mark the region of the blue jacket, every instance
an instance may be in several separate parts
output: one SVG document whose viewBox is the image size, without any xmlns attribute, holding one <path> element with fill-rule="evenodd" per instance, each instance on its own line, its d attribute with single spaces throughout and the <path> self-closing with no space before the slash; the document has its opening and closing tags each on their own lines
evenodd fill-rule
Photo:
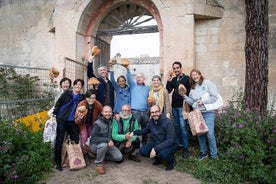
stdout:
<svg viewBox="0 0 276 184">
<path fill-rule="evenodd" d="M 110 79 L 113 87 L 114 87 L 116 95 L 114 106 L 113 112 L 115 113 L 119 113 L 121 110 L 122 106 L 126 104 L 130 105 L 131 96 L 130 91 L 130 89 L 127 85 L 125 88 L 121 88 L 117 83 L 115 80 L 114 75 L 114 71 L 110 71 Z"/>
<path fill-rule="evenodd" d="M 88 62 L 87 71 L 88 79 L 92 78 L 93 77 L 97 78 L 100 81 L 100 83 L 98 87 L 97 92 L 96 98 L 103 106 L 106 105 L 110 105 L 113 110 L 114 104 L 114 87 L 113 87 L 111 82 L 109 79 L 107 83 L 102 78 L 98 77 L 96 77 L 94 73 L 93 72 L 93 63 Z M 106 96 L 107 89 L 107 85 L 109 85 L 110 89 L 110 93 L 109 97 Z M 110 102 L 110 104 L 105 104 L 105 99 L 107 98 L 109 98 Z"/>
<path fill-rule="evenodd" d="M 127 72 L 127 81 L 131 90 L 131 109 L 142 111 L 148 111 L 148 100 L 149 90 L 148 86 L 144 85 L 139 85 L 135 82 L 132 80 L 130 71 L 128 69 Z"/>
<path fill-rule="evenodd" d="M 157 152 L 168 147 L 175 145 L 177 145 L 177 141 L 176 136 L 175 129 L 170 119 L 165 116 L 166 115 L 161 114 L 160 118 L 155 122 L 152 118 L 149 121 L 146 128 L 139 130 L 133 131 L 134 135 L 144 135 L 150 133 L 151 133 L 151 141 L 156 143 L 157 144 L 154 148 L 155 151 Z"/>
</svg>

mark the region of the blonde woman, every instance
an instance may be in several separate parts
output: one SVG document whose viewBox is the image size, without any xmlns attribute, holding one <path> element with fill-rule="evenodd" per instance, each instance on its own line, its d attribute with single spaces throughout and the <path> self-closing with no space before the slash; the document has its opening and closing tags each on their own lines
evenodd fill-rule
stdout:
<svg viewBox="0 0 276 184">
<path fill-rule="evenodd" d="M 171 117 L 171 107 L 169 98 L 169 94 L 165 87 L 164 87 L 162 83 L 161 78 L 159 75 L 154 75 L 152 78 L 152 87 L 150 91 L 149 92 L 149 101 L 154 98 L 153 103 L 152 105 L 151 103 L 149 104 L 150 106 L 154 105 L 158 105 L 163 113 L 169 118 Z"/>
</svg>

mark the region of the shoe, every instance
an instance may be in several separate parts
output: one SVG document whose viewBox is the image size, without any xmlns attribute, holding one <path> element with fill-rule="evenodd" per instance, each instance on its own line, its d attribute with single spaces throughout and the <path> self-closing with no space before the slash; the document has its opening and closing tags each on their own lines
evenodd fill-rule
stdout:
<svg viewBox="0 0 276 184">
<path fill-rule="evenodd" d="M 96 172 L 99 174 L 105 174 L 105 170 L 103 166 L 104 165 L 99 165 L 101 164 L 97 165 L 96 166 Z"/>
<path fill-rule="evenodd" d="M 88 152 L 87 154 L 90 159 L 95 159 L 96 158 L 96 154 L 92 152 Z"/>
<path fill-rule="evenodd" d="M 84 154 L 84 159 L 87 167 L 90 163 L 90 162 L 88 154 Z"/>
<path fill-rule="evenodd" d="M 190 156 L 188 149 L 183 149 L 182 156 L 182 158 L 189 158 Z"/>
<path fill-rule="evenodd" d="M 167 164 L 166 169 L 166 171 L 170 171 L 173 170 L 176 165 L 175 159 L 173 162 Z"/>
<path fill-rule="evenodd" d="M 155 165 L 159 165 L 162 164 L 162 161 L 158 159 L 154 159 L 156 160 L 151 164 Z"/>
<path fill-rule="evenodd" d="M 63 169 L 61 165 L 57 165 L 55 168 L 59 171 L 63 171 Z"/>
<path fill-rule="evenodd" d="M 142 161 L 138 158 L 137 157 L 136 155 L 129 155 L 129 160 L 131 160 L 136 162 L 140 162 Z"/>
<path fill-rule="evenodd" d="M 208 157 L 208 154 L 206 153 L 201 153 L 198 155 L 198 159 L 199 161 L 204 159 Z"/>
<path fill-rule="evenodd" d="M 183 148 L 183 146 L 179 144 L 177 147 L 177 150 L 182 150 Z"/>
<path fill-rule="evenodd" d="M 118 164 L 120 164 L 124 161 L 124 157 L 121 157 L 123 158 L 119 161 L 114 161 Z"/>
</svg>

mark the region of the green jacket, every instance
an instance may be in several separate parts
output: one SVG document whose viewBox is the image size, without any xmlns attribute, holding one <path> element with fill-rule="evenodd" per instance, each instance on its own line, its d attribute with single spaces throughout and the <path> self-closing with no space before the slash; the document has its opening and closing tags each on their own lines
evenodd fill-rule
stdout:
<svg viewBox="0 0 276 184">
<path fill-rule="evenodd" d="M 125 136 L 128 132 L 132 132 L 133 131 L 138 130 L 138 122 L 136 118 L 131 115 L 130 116 L 127 120 L 123 120 L 122 118 L 118 121 L 117 121 L 114 119 L 113 118 L 112 125 L 112 138 L 116 141 L 121 142 L 125 141 Z M 132 142 L 136 140 L 137 136 L 133 136 L 132 140 L 130 141 Z M 133 125 L 131 126 L 133 130 L 130 130 L 130 124 L 133 123 Z M 120 130 L 121 122 L 122 124 L 122 133 Z"/>
</svg>

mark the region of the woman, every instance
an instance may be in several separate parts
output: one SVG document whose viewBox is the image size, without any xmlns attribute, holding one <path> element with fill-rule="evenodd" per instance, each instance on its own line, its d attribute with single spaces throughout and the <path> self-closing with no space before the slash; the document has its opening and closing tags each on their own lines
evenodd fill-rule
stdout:
<svg viewBox="0 0 276 184">
<path fill-rule="evenodd" d="M 161 77 L 158 75 L 154 75 L 152 78 L 152 88 L 149 92 L 149 99 L 154 97 L 154 104 L 149 104 L 150 106 L 154 105 L 158 105 L 164 114 L 169 118 L 171 117 L 171 107 L 169 98 L 169 94 L 167 90 L 164 87 L 161 81 Z"/>
<path fill-rule="evenodd" d="M 185 95 L 185 99 L 187 103 L 191 105 L 194 109 L 199 109 L 202 113 L 204 119 L 209 129 L 209 131 L 205 134 L 198 136 L 198 138 L 200 149 L 200 154 L 198 155 L 198 159 L 201 160 L 208 157 L 206 141 L 207 139 L 210 151 L 210 156 L 213 160 L 218 158 L 218 154 L 216 140 L 214 132 L 214 128 L 215 124 L 214 120 L 215 116 L 214 111 L 207 111 L 205 107 L 206 104 L 210 104 L 214 103 L 217 99 L 218 98 L 218 94 L 217 89 L 215 84 L 209 80 L 204 78 L 201 73 L 198 69 L 193 69 L 190 73 L 190 81 L 191 89 L 189 95 L 189 97 Z"/>
<path fill-rule="evenodd" d="M 60 80 L 60 88 L 55 88 L 54 85 L 50 85 L 49 88 L 49 92 L 52 92 L 54 94 L 55 98 L 55 104 L 63 92 L 69 89 L 70 89 L 72 81 L 68 78 L 65 77 Z M 48 116 L 52 117 L 53 113 L 54 105 L 48 112 Z"/>
<path fill-rule="evenodd" d="M 74 121 L 75 111 L 78 104 L 78 103 L 84 99 L 84 96 L 80 93 L 83 87 L 84 83 L 85 82 L 81 79 L 76 79 L 73 83 L 73 90 L 68 90 L 63 93 L 62 94 L 56 103 L 54 109 L 53 113 L 57 120 L 57 133 L 55 147 L 55 155 L 56 169 L 60 171 L 62 171 L 61 160 L 61 151 L 64 138 L 66 130 L 70 136 L 70 139 L 76 143 L 77 145 L 79 142 L 79 133 L 78 128 Z"/>
<path fill-rule="evenodd" d="M 91 89 L 87 91 L 85 95 L 85 99 L 78 104 L 77 109 L 75 113 L 75 123 L 78 125 L 81 137 L 81 146 L 87 166 L 89 163 L 88 154 L 88 151 L 85 145 L 87 141 L 87 139 L 91 136 L 92 130 L 92 124 L 96 121 L 97 117 L 101 112 L 103 107 L 102 106 L 100 102 L 96 100 L 96 91 L 92 89 Z M 86 111 L 85 112 L 87 113 L 82 113 L 78 111 L 79 107 L 85 107 Z"/>
<path fill-rule="evenodd" d="M 130 105 L 130 89 L 126 83 L 126 77 L 122 75 L 120 75 L 117 79 L 117 84 L 114 77 L 114 71 L 110 70 L 110 79 L 113 87 L 114 87 L 116 95 L 115 103 L 114 104 L 114 108 L 113 110 L 114 114 L 119 114 L 119 113 L 121 110 L 123 105 Z M 110 65 L 110 67 L 112 70 L 112 65 Z"/>
</svg>

